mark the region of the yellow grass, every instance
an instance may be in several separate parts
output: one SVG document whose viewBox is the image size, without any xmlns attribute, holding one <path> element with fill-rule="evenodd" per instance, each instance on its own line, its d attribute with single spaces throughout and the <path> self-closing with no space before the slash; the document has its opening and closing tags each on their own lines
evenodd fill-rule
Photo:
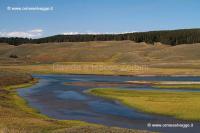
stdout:
<svg viewBox="0 0 200 133">
<path fill-rule="evenodd" d="M 200 75 L 200 65 L 199 52 L 200 48 L 198 44 L 183 45 L 173 46 L 158 44 L 152 45 L 144 43 L 136 43 L 132 41 L 109 41 L 103 42 L 70 42 L 56 43 L 34 44 L 26 44 L 14 47 L 7 45 L 2 45 L 0 48 L 0 65 L 5 65 L 0 67 L 0 69 L 4 67 L 7 68 L 16 68 L 27 71 L 38 73 L 55 73 L 88 74 L 94 74 L 127 75 Z M 66 69 L 53 69 L 53 64 L 57 64 L 64 65 L 64 68 L 69 67 Z M 74 66 L 72 65 L 77 65 L 80 67 L 85 67 L 85 70 L 77 70 L 69 68 Z M 20 58 L 14 59 L 9 57 L 8 53 L 16 55 Z M 94 68 L 87 70 L 88 65 L 93 65 L 95 64 Z M 147 66 L 149 69 L 139 69 L 143 66 Z M 111 66 L 113 69 L 109 70 Z M 107 68 L 102 70 L 101 68 Z M 15 64 L 16 66 L 12 66 Z"/>
<path fill-rule="evenodd" d="M 41 73 L 48 74 L 52 73 L 53 74 L 92 74 L 111 75 L 200 75 L 200 73 L 199 69 L 195 69 L 187 68 L 183 69 L 177 68 L 154 68 L 150 67 L 147 65 L 140 65 L 122 64 L 110 63 L 106 63 L 78 62 L 67 62 L 65 63 L 43 64 L 35 65 L 27 65 L 7 66 L 0 66 L 0 69 L 4 69 L 19 70 L 22 72 Z"/>
</svg>

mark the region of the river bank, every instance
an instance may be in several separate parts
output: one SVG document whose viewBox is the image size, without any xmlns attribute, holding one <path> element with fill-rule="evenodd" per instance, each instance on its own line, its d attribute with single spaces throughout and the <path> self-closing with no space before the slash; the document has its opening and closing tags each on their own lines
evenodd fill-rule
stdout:
<svg viewBox="0 0 200 133">
<path fill-rule="evenodd" d="M 63 132 L 67 133 L 68 132 L 72 133 L 81 132 L 91 132 L 96 129 L 99 133 L 102 131 L 109 132 L 114 131 L 119 132 L 123 132 L 128 133 L 126 132 L 140 133 L 147 132 L 145 131 L 131 130 L 127 129 L 117 128 L 107 127 L 84 122 L 80 121 L 70 120 L 59 120 L 53 119 L 41 114 L 36 110 L 28 106 L 26 101 L 19 96 L 18 95 L 16 91 L 16 89 L 20 88 L 29 87 L 36 83 L 36 81 L 28 74 L 23 74 L 15 72 L 14 73 L 6 71 L 2 71 L 4 72 L 0 72 L 1 77 L 0 81 L 1 85 L 0 90 L 0 131 L 4 133 L 5 132 L 14 133 L 18 132 L 22 133 L 26 133 L 53 132 Z"/>
</svg>

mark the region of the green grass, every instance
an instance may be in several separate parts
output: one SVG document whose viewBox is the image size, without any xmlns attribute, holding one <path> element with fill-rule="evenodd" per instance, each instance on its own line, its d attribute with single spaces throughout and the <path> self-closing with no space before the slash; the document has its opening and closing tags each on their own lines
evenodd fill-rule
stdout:
<svg viewBox="0 0 200 133">
<path fill-rule="evenodd" d="M 154 88 L 165 89 L 200 89 L 200 84 L 177 84 L 173 85 L 153 85 Z"/>
<path fill-rule="evenodd" d="M 10 91 L 10 96 L 12 97 L 14 105 L 19 108 L 25 112 L 28 112 L 33 115 L 42 117 L 43 118 L 47 118 L 46 116 L 42 115 L 36 110 L 27 106 L 27 102 L 19 96 L 16 93 L 16 89 L 21 88 L 26 88 L 30 87 L 38 81 L 36 80 L 31 81 L 30 83 L 26 83 L 17 85 L 13 85 L 4 87 L 6 91 L 7 90 Z"/>
<path fill-rule="evenodd" d="M 5 86 L 4 88 L 7 90 L 14 90 L 20 88 L 27 88 L 33 86 L 33 84 L 37 83 L 38 80 L 36 79 L 34 79 L 28 83 L 19 84 L 17 85 L 13 85 Z"/>
<path fill-rule="evenodd" d="M 172 92 L 152 91 L 132 90 L 111 89 L 107 88 L 98 88 L 96 89 L 92 89 L 88 92 L 95 95 L 96 95 L 118 100 L 127 106 L 135 108 L 143 112 L 151 113 L 163 115 L 172 116 L 179 119 L 190 120 L 200 120 L 200 93 L 198 92 Z"/>
</svg>

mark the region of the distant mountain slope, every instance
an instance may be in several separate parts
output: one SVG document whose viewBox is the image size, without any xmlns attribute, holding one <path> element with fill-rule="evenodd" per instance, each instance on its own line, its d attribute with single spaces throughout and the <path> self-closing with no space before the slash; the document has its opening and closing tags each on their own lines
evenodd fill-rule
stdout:
<svg viewBox="0 0 200 133">
<path fill-rule="evenodd" d="M 190 66 L 188 67 L 193 67 L 193 64 L 200 62 L 200 44 L 191 44 L 189 45 L 185 44 L 176 46 L 164 45 L 157 43 L 154 45 L 149 45 L 145 43 L 137 43 L 130 41 L 95 41 L 91 42 L 71 42 L 55 43 L 33 44 L 25 44 L 18 46 L 4 45 L 4 46 L 0 44 L 0 59 L 0 63 L 5 63 L 9 64 L 14 63 L 24 63 L 28 64 L 41 63 L 69 62 L 95 62 L 116 63 L 139 64 L 148 64 L 155 67 L 161 65 L 166 67 L 170 64 L 173 64 L 173 66 L 181 66 L 180 64 L 182 63 Z"/>
<path fill-rule="evenodd" d="M 145 42 L 151 44 L 158 42 L 165 44 L 172 45 L 187 44 L 200 43 L 200 29 L 181 29 L 179 30 L 158 31 L 142 32 L 131 33 L 121 34 L 111 34 L 91 35 L 86 35 L 88 34 L 82 35 L 58 35 L 42 38 L 37 39 L 19 38 L 6 38 L 4 37 L 0 38 L 0 43 L 7 43 L 13 45 L 20 45 L 26 43 L 35 43 L 39 44 L 40 43 L 59 42 L 79 42 L 98 41 L 119 41 L 128 40 L 136 42 Z"/>
</svg>

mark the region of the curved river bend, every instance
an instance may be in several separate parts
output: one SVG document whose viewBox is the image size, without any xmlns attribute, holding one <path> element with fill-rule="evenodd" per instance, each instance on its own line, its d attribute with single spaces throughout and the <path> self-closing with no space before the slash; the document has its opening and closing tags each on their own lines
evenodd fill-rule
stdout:
<svg viewBox="0 0 200 133">
<path fill-rule="evenodd" d="M 190 133 L 200 132 L 200 123 L 198 122 L 185 121 L 177 120 L 171 117 L 168 117 L 143 113 L 125 106 L 116 101 L 102 98 L 90 95 L 85 93 L 85 90 L 96 87 L 93 87 L 85 85 L 82 86 L 73 84 L 65 85 L 63 84 L 67 82 L 74 83 L 83 82 L 81 83 L 93 82 L 100 83 L 104 82 L 104 87 L 111 87 L 110 85 L 105 83 L 120 83 L 128 81 L 138 80 L 147 81 L 200 81 L 200 77 L 140 77 L 118 76 L 107 76 L 85 75 L 32 75 L 37 78 L 41 79 L 39 83 L 33 86 L 28 89 L 19 89 L 18 92 L 20 96 L 27 100 L 30 106 L 39 110 L 41 113 L 53 118 L 59 119 L 74 120 L 79 120 L 111 126 L 116 126 L 126 128 L 140 129 L 154 131 L 175 133 L 179 132 L 184 133 L 192 132 Z M 148 123 L 159 124 L 163 124 L 182 123 L 189 124 L 193 123 L 195 127 L 191 128 L 154 128 L 146 126 Z M 123 84 L 118 87 L 128 89 L 138 89 L 131 86 L 123 86 Z M 148 86 L 143 86 L 138 88 L 145 90 L 151 89 L 155 89 Z M 161 89 L 164 91 L 171 91 L 166 89 Z M 194 90 L 187 90 L 190 91 L 196 91 Z M 176 91 L 181 91 L 179 90 L 173 90 Z M 180 90 L 183 91 L 188 91 L 186 90 Z"/>
</svg>

